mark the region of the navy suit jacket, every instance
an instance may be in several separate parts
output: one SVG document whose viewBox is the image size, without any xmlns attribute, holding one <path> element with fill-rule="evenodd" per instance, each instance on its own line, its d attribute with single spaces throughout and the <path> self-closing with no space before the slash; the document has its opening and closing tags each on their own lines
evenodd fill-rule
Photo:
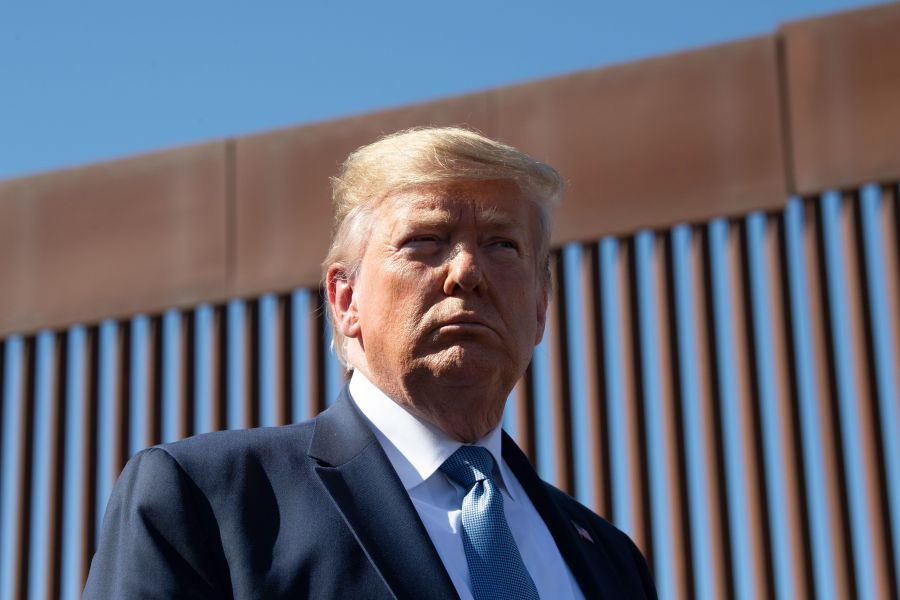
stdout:
<svg viewBox="0 0 900 600">
<path fill-rule="evenodd" d="M 147 449 L 134 456 L 125 467 L 111 495 L 84 594 L 88 599 L 187 598 L 408 598 L 449 599 L 459 597 L 401 481 L 345 388 L 335 404 L 312 421 L 290 426 L 213 433 Z M 504 434 L 503 455 L 547 526 L 586 598 L 655 598 L 655 590 L 644 559 L 626 535 L 560 491 L 541 481 L 517 446 Z"/>
</svg>

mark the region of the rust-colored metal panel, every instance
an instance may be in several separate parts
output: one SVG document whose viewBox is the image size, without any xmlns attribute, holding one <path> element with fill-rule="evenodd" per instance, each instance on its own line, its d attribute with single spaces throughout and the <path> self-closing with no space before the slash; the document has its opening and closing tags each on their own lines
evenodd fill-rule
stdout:
<svg viewBox="0 0 900 600">
<path fill-rule="evenodd" d="M 843 188 L 870 181 L 884 181 L 900 177 L 900 34 L 900 4 L 890 5 L 788 24 L 782 27 L 788 105 L 796 191 L 802 194 L 815 193 L 831 187 Z"/>
<path fill-rule="evenodd" d="M 483 93 L 463 97 L 437 101 L 389 111 L 246 137 L 236 140 L 235 209 L 235 270 L 233 274 L 233 294 L 244 295 L 301 287 L 317 287 L 320 280 L 320 265 L 329 245 L 332 219 L 331 195 L 328 177 L 336 174 L 340 165 L 351 151 L 387 133 L 418 125 L 468 125 L 491 135 L 491 93 Z"/>
<path fill-rule="evenodd" d="M 569 192 L 558 214 L 554 242 L 595 239 L 609 233 L 623 233 L 709 218 L 783 206 L 786 196 L 777 87 L 775 40 L 771 36 L 599 70 L 590 71 L 497 90 L 498 137 L 557 167 L 569 183 Z"/>
<path fill-rule="evenodd" d="M 218 142 L 72 170 L 0 182 L 0 335 L 124 315 L 140 311 L 152 312 L 175 305 L 184 305 L 225 293 L 225 156 L 223 143 Z"/>
</svg>

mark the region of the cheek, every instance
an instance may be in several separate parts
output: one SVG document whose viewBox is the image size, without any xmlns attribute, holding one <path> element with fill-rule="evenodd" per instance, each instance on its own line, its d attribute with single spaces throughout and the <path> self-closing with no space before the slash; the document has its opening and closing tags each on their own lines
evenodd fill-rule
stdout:
<svg viewBox="0 0 900 600">
<path fill-rule="evenodd" d="M 540 291 L 533 278 L 526 273 L 507 273 L 498 276 L 495 280 L 495 291 L 498 297 L 497 302 L 501 303 L 508 320 L 513 323 L 517 338 L 521 338 L 523 344 L 531 346 L 536 345 L 536 339 L 540 334 L 543 312 Z"/>
<path fill-rule="evenodd" d="M 379 274 L 378 286 L 366 289 L 361 299 L 361 316 L 370 329 L 375 328 L 380 332 L 393 332 L 393 335 L 401 334 L 414 328 L 423 314 L 428 295 L 428 287 L 426 283 L 429 279 L 428 269 L 407 268 L 386 269 Z"/>
<path fill-rule="evenodd" d="M 500 294 L 514 310 L 520 311 L 525 309 L 527 305 L 533 306 L 537 298 L 536 292 L 537 288 L 534 279 L 529 273 L 514 269 L 496 269 L 492 275 L 491 281 L 496 292 Z M 511 298 L 516 300 L 510 302 Z"/>
</svg>

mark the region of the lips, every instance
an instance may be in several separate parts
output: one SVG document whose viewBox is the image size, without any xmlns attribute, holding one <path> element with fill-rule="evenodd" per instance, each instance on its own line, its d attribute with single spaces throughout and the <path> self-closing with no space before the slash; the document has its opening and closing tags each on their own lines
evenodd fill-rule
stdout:
<svg viewBox="0 0 900 600">
<path fill-rule="evenodd" d="M 485 328 L 493 330 L 493 327 L 484 319 L 476 314 L 468 313 L 455 315 L 447 319 L 441 319 L 436 328 L 450 327 L 469 328 L 475 329 L 480 328 Z"/>
</svg>

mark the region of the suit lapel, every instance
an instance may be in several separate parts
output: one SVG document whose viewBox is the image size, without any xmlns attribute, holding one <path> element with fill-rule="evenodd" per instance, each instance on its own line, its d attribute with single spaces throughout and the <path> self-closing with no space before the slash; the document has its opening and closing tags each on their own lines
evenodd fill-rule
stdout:
<svg viewBox="0 0 900 600">
<path fill-rule="evenodd" d="M 455 589 L 407 493 L 379 444 L 353 403 L 345 387 L 335 404 L 316 419 L 316 426 L 309 453 L 320 464 L 314 469 L 364 551 L 381 575 L 392 593 L 399 598 L 425 597 L 439 599 L 458 599 Z"/>
<path fill-rule="evenodd" d="M 527 458 L 504 431 L 502 451 L 504 459 L 524 489 L 549 530 L 561 554 L 579 585 L 585 598 L 625 597 L 624 592 L 620 587 L 619 578 L 613 570 L 614 561 L 610 558 L 603 560 L 588 560 L 585 544 L 591 544 L 591 551 L 605 554 L 605 549 L 599 544 L 595 545 L 582 538 L 576 530 L 576 526 L 548 492 L 546 485 L 537 475 Z"/>
</svg>

